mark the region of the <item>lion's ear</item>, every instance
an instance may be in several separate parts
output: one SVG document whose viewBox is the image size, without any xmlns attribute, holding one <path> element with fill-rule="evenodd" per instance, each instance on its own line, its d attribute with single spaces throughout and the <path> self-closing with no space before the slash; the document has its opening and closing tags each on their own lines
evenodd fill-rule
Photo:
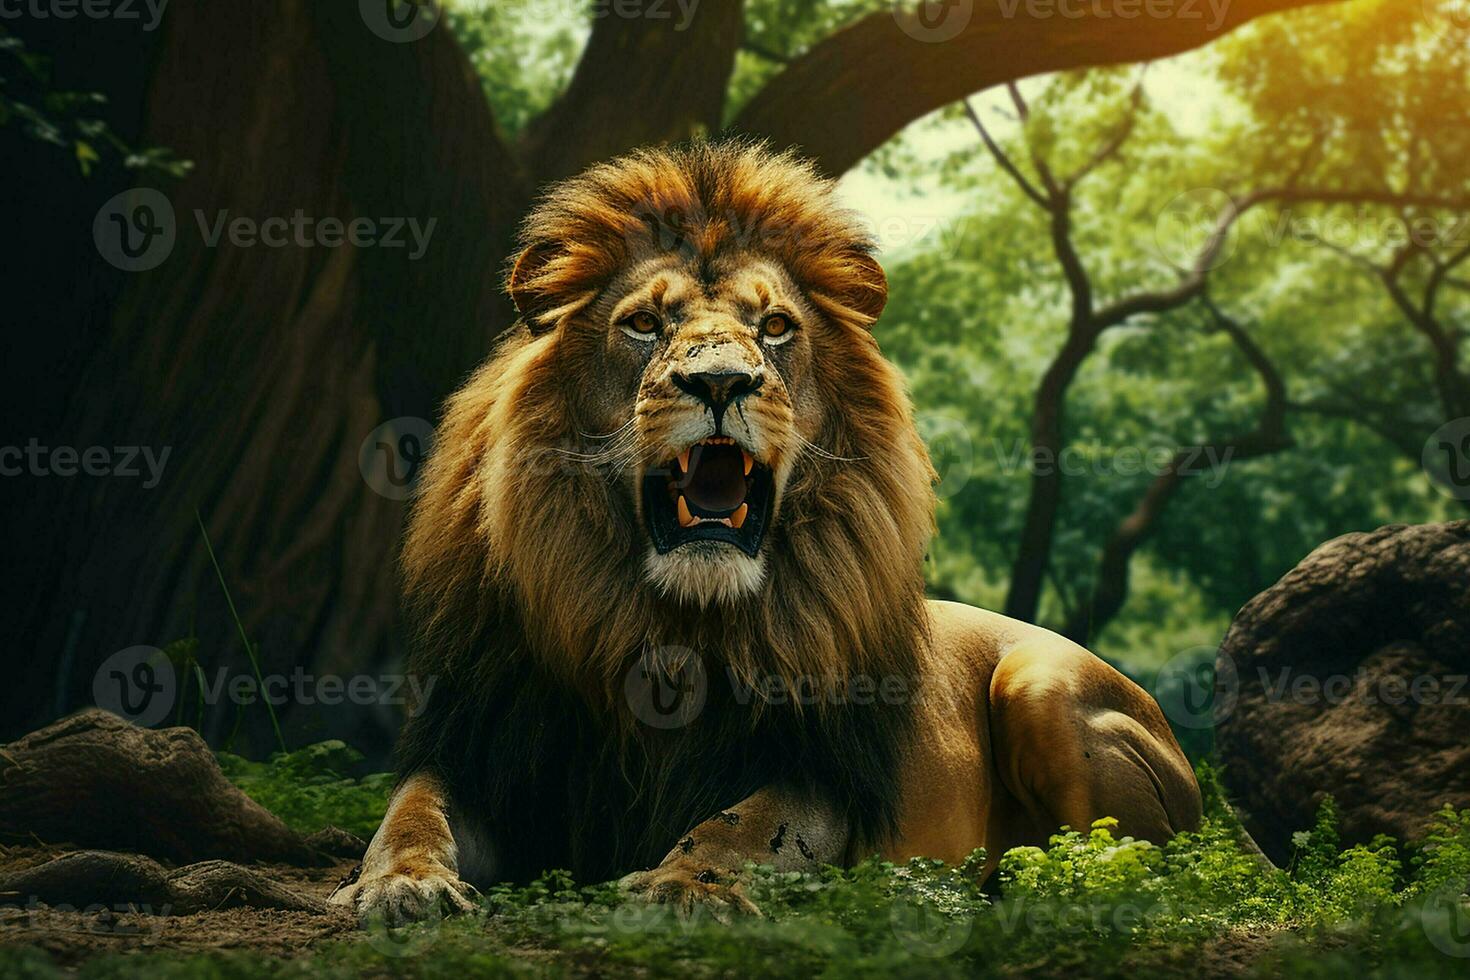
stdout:
<svg viewBox="0 0 1470 980">
<path fill-rule="evenodd" d="M 533 334 L 541 334 L 550 329 L 551 324 L 543 323 L 539 316 L 550 305 L 550 296 L 545 289 L 538 286 L 537 282 L 546 264 L 557 255 L 558 249 L 551 242 L 538 242 L 527 247 L 517 258 L 510 272 L 507 289 L 518 311 L 525 319 Z"/>
<path fill-rule="evenodd" d="M 888 294 L 886 275 L 876 259 L 865 251 L 854 251 L 850 258 L 847 278 L 841 298 L 844 305 L 875 323 L 886 306 Z"/>
</svg>

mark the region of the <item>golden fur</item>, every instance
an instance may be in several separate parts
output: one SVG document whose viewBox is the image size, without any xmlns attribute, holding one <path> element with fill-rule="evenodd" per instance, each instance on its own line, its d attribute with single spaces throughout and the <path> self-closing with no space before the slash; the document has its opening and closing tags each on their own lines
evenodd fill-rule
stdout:
<svg viewBox="0 0 1470 980">
<path fill-rule="evenodd" d="M 697 146 L 641 153 L 597 168 L 556 188 L 527 220 L 523 254 L 554 251 L 527 280 L 512 285 L 529 318 L 553 329 L 515 333 L 449 402 L 413 513 L 402 560 L 409 595 L 429 632 L 476 632 L 465 625 L 483 621 L 487 589 L 513 594 L 526 635 L 526 652 L 583 689 L 616 697 L 631 654 L 649 647 L 682 646 L 718 658 L 749 681 L 773 673 L 789 681 L 879 670 L 923 634 L 921 561 L 932 527 L 931 470 L 900 378 L 868 333 L 876 285 L 868 236 L 806 164 L 751 145 Z M 577 417 L 578 390 L 599 372 L 596 342 L 606 325 L 579 319 L 598 291 L 638 250 L 667 246 L 659 237 L 675 233 L 695 264 L 725 253 L 780 261 L 825 316 L 815 325 L 812 389 L 821 404 L 821 430 L 804 434 L 817 448 L 792 451 L 761 589 L 713 617 L 691 617 L 643 578 L 643 536 L 627 492 L 598 467 L 568 461 L 563 451 L 609 422 Z M 638 408 L 656 414 L 657 402 Z"/>
<path fill-rule="evenodd" d="M 830 185 L 793 157 L 738 143 L 640 151 L 556 186 L 530 216 L 508 284 L 523 319 L 449 403 L 413 508 L 402 561 L 416 632 L 412 671 L 440 678 L 406 725 L 399 749 L 403 781 L 356 881 L 333 900 L 398 920 L 467 907 L 471 884 L 529 878 L 555 867 L 592 881 L 653 867 L 628 879 L 631 890 L 661 900 L 749 908 L 734 875 L 749 859 L 797 870 L 881 851 L 896 861 L 921 853 L 957 862 L 973 850 L 1042 842 L 1059 825 L 1115 815 L 1125 832 L 1156 841 L 1198 824 L 1201 803 L 1189 767 L 1152 698 L 1084 649 L 1036 627 L 923 596 L 922 560 L 933 522 L 932 472 L 898 374 L 882 357 L 869 330 L 886 301 L 886 284 L 861 225 L 837 205 Z M 750 487 L 773 487 L 735 530 L 682 533 L 657 515 L 685 503 L 669 461 L 715 438 L 740 446 Z M 702 664 L 705 687 L 696 713 L 671 729 L 639 717 L 626 683 L 643 675 L 686 682 Z M 694 382 L 741 385 L 726 402 Z M 907 696 L 856 697 L 894 682 Z M 773 317 L 796 326 L 768 332 Z"/>
</svg>

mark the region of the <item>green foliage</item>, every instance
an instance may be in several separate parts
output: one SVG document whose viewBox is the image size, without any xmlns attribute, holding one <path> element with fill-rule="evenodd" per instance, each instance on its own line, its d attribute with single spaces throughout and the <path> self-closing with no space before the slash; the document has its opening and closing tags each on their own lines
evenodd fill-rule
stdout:
<svg viewBox="0 0 1470 980">
<path fill-rule="evenodd" d="M 1349 964 L 1357 976 L 1450 976 L 1465 963 L 1439 948 L 1425 918 L 1430 898 L 1462 893 L 1470 876 L 1470 811 L 1445 810 L 1406 866 L 1387 838 L 1342 850 L 1333 802 L 1325 801 L 1312 828 L 1298 836 L 1296 857 L 1288 870 L 1271 869 L 1241 847 L 1237 821 L 1225 806 L 1216 772 L 1206 764 L 1198 773 L 1207 801 L 1204 826 L 1161 847 L 1117 835 L 1117 821 L 1101 819 L 1086 831 L 1063 829 L 1043 847 L 1018 847 L 1001 856 L 991 886 L 977 884 L 987 856 L 981 850 L 957 868 L 920 858 L 899 866 L 873 857 L 852 868 L 799 873 L 748 866 L 745 887 L 765 915 L 722 922 L 700 907 L 687 920 L 666 907 L 627 902 L 616 882 L 579 887 L 566 872 L 550 872 L 528 886 L 495 886 L 476 915 L 385 932 L 375 929 L 287 961 L 242 954 L 105 957 L 83 965 L 82 977 L 524 976 L 635 974 L 648 977 L 775 976 L 779 977 L 994 976 L 1080 972 L 1090 976 L 1191 976 L 1245 966 L 1256 976 L 1316 977 Z M 328 744 L 272 761 L 269 779 L 310 781 L 352 761 L 340 747 Z M 54 976 L 39 953 L 24 951 L 0 957 L 0 973 L 19 976 Z M 322 822 L 347 823 L 342 814 L 323 810 Z"/>
<path fill-rule="evenodd" d="M 343 743 L 333 739 L 287 753 L 274 753 L 267 762 L 255 762 L 224 752 L 217 754 L 224 774 L 247 795 L 280 817 L 287 825 L 301 833 L 312 833 L 331 824 L 365 839 L 370 838 L 381 821 L 394 780 L 392 773 L 374 773 L 355 777 L 351 774 L 362 769 L 363 756 Z"/>
<path fill-rule="evenodd" d="M 1264 351 L 1287 386 L 1289 449 L 1251 460 L 1224 460 L 1181 482 L 1132 563 L 1129 600 L 1118 618 L 1086 641 L 1113 662 L 1142 675 L 1192 647 L 1216 643 L 1233 613 L 1327 538 L 1388 523 L 1432 521 L 1464 516 L 1426 480 L 1418 461 L 1424 438 L 1446 419 L 1431 346 L 1360 260 L 1386 261 L 1392 242 L 1381 230 L 1400 215 L 1382 206 L 1296 204 L 1249 211 L 1209 279 L 1211 297 Z M 1244 195 L 1261 188 L 1389 189 L 1462 196 L 1470 185 L 1464 128 L 1443 125 L 1470 94 L 1470 55 L 1462 32 L 1434 33 L 1429 6 L 1370 0 L 1332 17 L 1310 10 L 1263 20 L 1190 59 L 1192 75 L 1214 93 L 1214 123 L 1195 133 L 1182 112 L 1162 107 L 1152 73 L 1119 151 L 1071 189 L 1072 238 L 1093 285 L 1095 304 L 1177 283 L 1181 270 L 1160 231 L 1161 215 L 1182 194 Z M 1004 602 L 1029 493 L 1029 429 L 1037 384 L 1062 343 L 1070 305 L 1045 214 L 991 158 L 965 113 L 947 110 L 943 186 L 973 192 L 973 204 L 919 247 L 886 257 L 892 294 L 877 337 L 909 378 L 922 430 L 945 478 L 927 576 L 933 593 L 993 607 Z M 1065 473 L 1039 621 L 1054 626 L 1090 605 L 1104 545 L 1139 504 L 1170 450 L 1236 439 L 1256 427 L 1266 400 L 1261 377 L 1198 302 L 1160 314 L 1140 315 L 1104 334 L 1067 391 L 1063 431 L 1075 472 Z M 1030 115 L 1021 121 L 1002 90 L 972 95 L 970 104 L 1032 187 L 1044 186 L 1034 157 L 1060 176 L 1075 173 L 1124 128 L 1139 69 L 1070 73 L 1022 84 Z M 1429 211 L 1446 238 L 1404 267 L 1404 288 L 1415 298 L 1433 261 L 1447 262 L 1467 243 L 1458 216 Z M 1466 292 L 1441 289 L 1437 314 L 1448 325 L 1464 321 Z"/>
<path fill-rule="evenodd" d="M 1437 893 L 1443 889 L 1457 887 L 1463 891 L 1470 885 L 1470 809 L 1457 811 L 1447 804 L 1435 816 L 1425 837 L 1411 860 L 1411 864 L 1416 870 L 1415 881 L 1409 890 L 1411 895 L 1417 896 Z"/>
<path fill-rule="evenodd" d="M 521 136 L 532 120 L 549 106 L 569 79 L 587 31 L 586 18 L 579 15 L 577 5 L 548 2 L 518 4 L 460 3 L 444 7 L 444 18 L 480 77 L 496 121 L 503 134 L 512 138 Z"/>
<path fill-rule="evenodd" d="M 192 162 L 177 159 L 165 148 L 130 149 L 98 115 L 107 100 L 101 93 L 58 91 L 51 86 L 50 60 L 28 49 L 22 40 L 0 25 L 0 127 L 18 125 L 32 139 L 55 146 L 70 157 L 70 161 L 85 177 L 109 154 L 129 169 L 181 178 L 192 169 Z"/>
</svg>

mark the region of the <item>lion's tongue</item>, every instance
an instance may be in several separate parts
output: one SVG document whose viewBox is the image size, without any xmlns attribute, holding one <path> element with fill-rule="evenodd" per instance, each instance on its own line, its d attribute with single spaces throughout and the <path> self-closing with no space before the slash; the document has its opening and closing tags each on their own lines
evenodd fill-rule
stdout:
<svg viewBox="0 0 1470 980">
<path fill-rule="evenodd" d="M 703 447 L 695 461 L 683 494 L 693 506 L 706 513 L 719 514 L 735 510 L 744 500 L 747 492 L 742 453 L 737 448 L 722 446 Z"/>
</svg>

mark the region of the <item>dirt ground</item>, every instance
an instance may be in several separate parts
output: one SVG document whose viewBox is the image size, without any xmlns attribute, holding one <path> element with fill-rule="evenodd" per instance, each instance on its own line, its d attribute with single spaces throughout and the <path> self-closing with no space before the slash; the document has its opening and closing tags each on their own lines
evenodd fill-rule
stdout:
<svg viewBox="0 0 1470 980">
<path fill-rule="evenodd" d="M 62 968 L 76 966 L 94 957 L 112 953 L 247 951 L 280 958 L 304 956 L 322 941 L 398 944 L 384 933 L 359 929 L 351 912 L 331 905 L 318 913 L 249 908 L 230 908 L 177 916 L 163 909 L 49 907 L 17 895 L 0 893 L 0 947 L 21 946 L 42 949 Z M 1281 935 L 1233 929 L 1200 947 L 1147 955 L 1147 973 L 1215 980 L 1249 973 L 1256 961 Z M 280 864 L 253 864 L 252 869 L 309 897 L 324 901 L 355 863 L 349 859 L 329 868 L 306 869 Z M 62 846 L 0 847 L 0 880 L 74 850 Z M 573 958 L 563 964 L 569 974 L 603 975 L 606 969 Z M 528 960 L 546 958 L 547 950 L 514 950 L 511 955 L 525 955 Z"/>
<path fill-rule="evenodd" d="M 356 928 L 351 912 L 331 906 L 321 913 L 245 908 L 231 908 L 185 915 L 169 915 L 166 910 L 135 910 L 125 907 L 53 908 L 18 895 L 0 894 L 0 946 L 29 946 L 45 950 L 59 966 L 70 966 L 104 953 L 165 949 L 189 951 L 248 950 L 283 957 L 301 954 L 322 940 L 372 939 Z M 253 868 L 305 895 L 324 900 L 355 863 L 350 860 L 333 867 L 308 869 L 267 863 Z M 0 879 L 68 853 L 71 847 L 0 847 Z"/>
</svg>

